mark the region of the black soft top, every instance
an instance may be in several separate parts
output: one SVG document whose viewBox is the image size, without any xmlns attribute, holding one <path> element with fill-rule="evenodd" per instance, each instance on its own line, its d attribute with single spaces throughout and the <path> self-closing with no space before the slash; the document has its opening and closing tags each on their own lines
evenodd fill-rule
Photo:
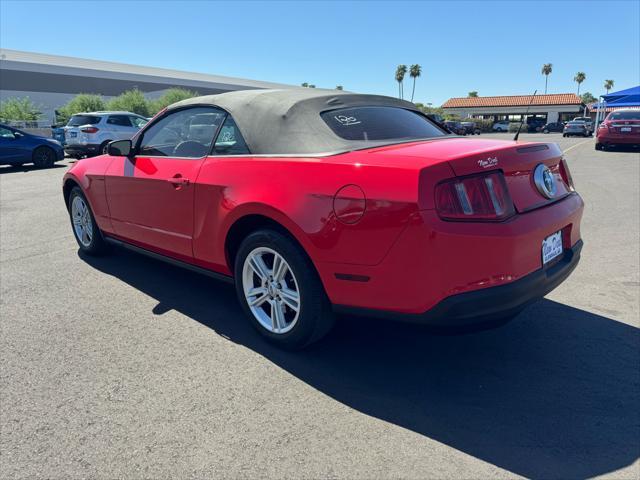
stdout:
<svg viewBox="0 0 640 480">
<path fill-rule="evenodd" d="M 226 110 L 236 122 L 252 154 L 282 155 L 325 155 L 381 145 L 389 142 L 359 140 L 355 141 L 343 139 L 336 135 L 320 116 L 322 112 L 342 108 L 366 106 L 390 106 L 420 112 L 415 105 L 409 102 L 385 96 L 357 94 L 332 90 L 298 88 L 277 90 L 247 90 L 197 97 L 181 101 L 169 106 L 169 110 L 192 106 L 215 106 Z"/>
</svg>

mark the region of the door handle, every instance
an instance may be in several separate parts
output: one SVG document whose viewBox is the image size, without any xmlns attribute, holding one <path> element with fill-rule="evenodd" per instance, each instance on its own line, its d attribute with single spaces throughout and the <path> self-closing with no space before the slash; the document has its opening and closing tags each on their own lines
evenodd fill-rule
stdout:
<svg viewBox="0 0 640 480">
<path fill-rule="evenodd" d="M 190 184 L 190 180 L 187 178 L 182 177 L 180 174 L 176 174 L 174 177 L 167 179 L 167 181 L 175 186 L 175 187 L 186 186 Z"/>
</svg>

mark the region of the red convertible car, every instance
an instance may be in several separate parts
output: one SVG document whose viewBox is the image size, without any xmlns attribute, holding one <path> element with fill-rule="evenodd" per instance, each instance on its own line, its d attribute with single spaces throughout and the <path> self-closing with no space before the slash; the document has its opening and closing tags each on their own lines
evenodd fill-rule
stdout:
<svg viewBox="0 0 640 480">
<path fill-rule="evenodd" d="M 578 263 L 582 243 L 579 229 L 584 203 L 574 188 L 568 167 L 557 144 L 516 142 L 458 137 L 442 130 L 411 103 L 387 97 L 305 89 L 230 92 L 181 101 L 162 111 L 131 140 L 111 142 L 107 154 L 77 162 L 64 177 L 63 193 L 80 250 L 90 255 L 106 252 L 108 244 L 117 244 L 234 282 L 245 314 L 261 334 L 284 348 L 300 348 L 322 337 L 331 327 L 335 312 L 395 318 L 445 327 L 477 327 L 504 322 L 564 281 Z"/>
</svg>

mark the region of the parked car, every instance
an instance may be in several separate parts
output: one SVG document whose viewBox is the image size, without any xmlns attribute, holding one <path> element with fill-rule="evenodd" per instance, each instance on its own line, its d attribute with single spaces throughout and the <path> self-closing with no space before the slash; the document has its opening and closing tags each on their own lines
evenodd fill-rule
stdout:
<svg viewBox="0 0 640 480">
<path fill-rule="evenodd" d="M 494 123 L 492 127 L 492 130 L 498 132 L 506 132 L 509 130 L 509 126 L 510 122 L 507 120 L 503 120 L 505 121 L 499 121 Z"/>
<path fill-rule="evenodd" d="M 591 133 L 586 126 L 585 122 L 579 121 L 570 121 L 564 126 L 563 133 L 563 137 L 574 136 L 578 135 L 586 137 L 591 135 Z"/>
<path fill-rule="evenodd" d="M 526 129 L 529 133 L 540 132 L 545 124 L 546 120 L 538 118 L 528 118 L 526 124 Z M 523 127 L 523 131 L 525 130 Z"/>
<path fill-rule="evenodd" d="M 472 134 L 480 135 L 481 131 L 481 129 L 473 122 L 461 122 L 461 124 L 465 129 L 465 134 L 474 135 Z"/>
<path fill-rule="evenodd" d="M 467 131 L 465 127 L 459 122 L 455 121 L 445 121 L 444 124 L 452 133 L 459 135 L 466 135 Z"/>
<path fill-rule="evenodd" d="M 560 122 L 552 122 L 544 125 L 543 126 L 541 130 L 543 133 L 558 132 L 563 132 L 564 128 L 564 123 Z"/>
<path fill-rule="evenodd" d="M 65 142 L 64 151 L 70 156 L 78 158 L 104 153 L 109 142 L 119 140 L 132 138 L 139 130 L 143 126 L 148 123 L 148 119 L 139 115 L 128 112 L 91 112 L 87 113 L 80 113 L 72 116 L 64 128 Z"/>
<path fill-rule="evenodd" d="M 577 264 L 581 251 L 580 224 L 584 204 L 574 188 L 566 161 L 556 143 L 543 144 L 546 148 L 529 148 L 523 156 L 521 143 L 491 139 L 463 139 L 446 133 L 409 102 L 387 97 L 308 89 L 291 90 L 245 90 L 194 98 L 175 103 L 151 121 L 134 139 L 111 142 L 107 155 L 76 162 L 63 177 L 63 192 L 77 244 L 84 255 L 106 253 L 108 245 L 119 245 L 235 283 L 238 299 L 249 321 L 264 337 L 284 348 L 300 348 L 323 337 L 331 327 L 335 312 L 394 318 L 445 326 L 484 328 L 506 321 L 564 281 Z"/>
<path fill-rule="evenodd" d="M 640 146 L 640 110 L 620 109 L 608 114 L 604 121 L 600 124 L 596 134 L 596 150 L 604 150 L 614 146 L 621 145 Z"/>
<path fill-rule="evenodd" d="M 62 145 L 54 139 L 31 134 L 6 125 L 0 124 L 0 164 L 19 166 L 28 163 L 32 163 L 39 168 L 52 167 L 56 161 L 64 160 L 64 151 Z"/>
<path fill-rule="evenodd" d="M 587 130 L 589 130 L 592 134 L 594 130 L 594 125 L 593 120 L 589 117 L 576 117 L 571 121 L 577 121 L 585 123 Z"/>
</svg>

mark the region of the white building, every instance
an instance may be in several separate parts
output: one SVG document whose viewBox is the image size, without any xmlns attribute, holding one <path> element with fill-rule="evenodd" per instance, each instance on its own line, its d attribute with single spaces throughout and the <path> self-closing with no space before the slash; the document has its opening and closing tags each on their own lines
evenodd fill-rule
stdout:
<svg viewBox="0 0 640 480">
<path fill-rule="evenodd" d="M 237 78 L 93 60 L 4 49 L 0 49 L 0 101 L 12 97 L 28 97 L 39 107 L 43 114 L 43 120 L 54 122 L 54 110 L 62 106 L 79 93 L 91 93 L 103 95 L 107 100 L 127 90 L 137 88 L 150 98 L 156 98 L 169 88 L 180 87 L 195 91 L 203 95 L 246 89 L 277 88 L 293 88 L 288 85 Z"/>
<path fill-rule="evenodd" d="M 582 114 L 585 106 L 577 95 L 573 93 L 564 93 L 562 94 L 548 94 L 536 95 L 533 99 L 531 95 L 451 98 L 441 106 L 445 112 L 458 115 L 462 118 L 469 117 L 491 119 L 495 121 L 504 120 L 519 121 L 526 111 L 530 103 L 529 115 L 545 119 L 547 123 L 569 120 Z"/>
</svg>

